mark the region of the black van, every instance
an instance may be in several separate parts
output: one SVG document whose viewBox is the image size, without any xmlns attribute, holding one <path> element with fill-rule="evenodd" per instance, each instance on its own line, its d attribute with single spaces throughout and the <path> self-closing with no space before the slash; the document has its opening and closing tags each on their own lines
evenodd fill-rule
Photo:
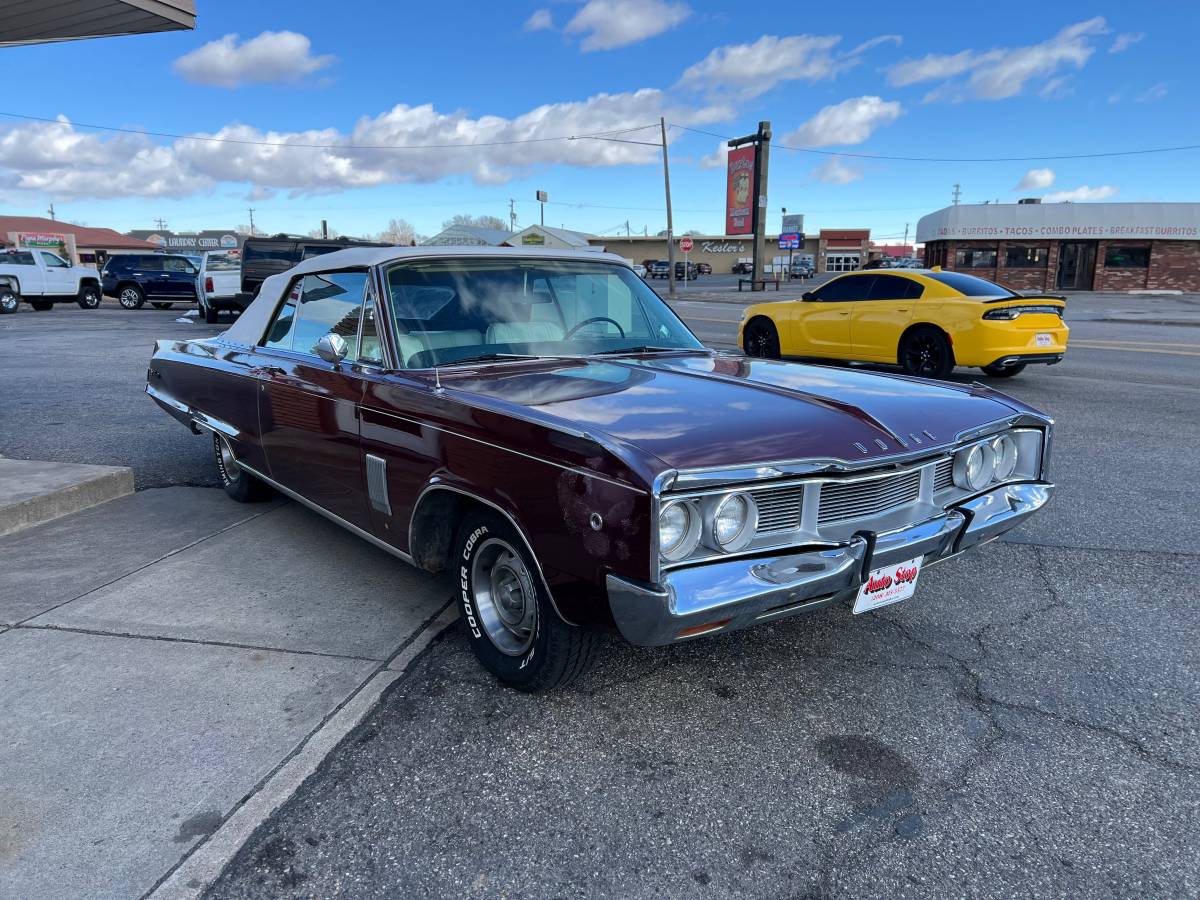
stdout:
<svg viewBox="0 0 1200 900">
<path fill-rule="evenodd" d="M 283 234 L 277 234 L 270 237 L 248 237 L 243 244 L 241 260 L 241 292 L 235 296 L 234 303 L 239 311 L 244 310 L 257 295 L 264 280 L 268 277 L 285 271 L 306 259 L 349 247 L 371 247 L 390 246 L 389 244 L 345 238 L 312 238 Z"/>
</svg>

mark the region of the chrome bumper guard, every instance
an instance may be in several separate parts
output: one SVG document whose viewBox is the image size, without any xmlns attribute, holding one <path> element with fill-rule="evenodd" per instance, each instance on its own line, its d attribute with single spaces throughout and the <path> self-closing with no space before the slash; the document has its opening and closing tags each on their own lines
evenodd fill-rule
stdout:
<svg viewBox="0 0 1200 900">
<path fill-rule="evenodd" d="M 945 514 L 913 526 L 889 532 L 861 533 L 844 544 L 772 557 L 728 560 L 668 572 L 661 585 L 644 584 L 610 574 L 607 579 L 609 601 L 617 626 L 626 639 L 636 645 L 659 646 L 720 631 L 729 631 L 838 603 L 852 601 L 869 571 L 921 556 L 926 566 L 991 540 L 1011 529 L 1049 502 L 1054 486 L 1045 482 L 1005 485 L 948 509 Z"/>
</svg>

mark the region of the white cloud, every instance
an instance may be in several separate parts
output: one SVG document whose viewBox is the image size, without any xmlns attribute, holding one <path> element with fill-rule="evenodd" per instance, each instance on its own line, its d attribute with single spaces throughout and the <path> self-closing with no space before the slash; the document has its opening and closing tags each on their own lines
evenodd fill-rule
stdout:
<svg viewBox="0 0 1200 900">
<path fill-rule="evenodd" d="M 858 63 L 857 48 L 849 54 L 835 55 L 833 51 L 842 38 L 836 35 L 819 36 L 803 35 L 783 37 L 765 35 L 753 43 L 723 46 L 714 49 L 702 60 L 686 69 L 679 81 L 680 87 L 702 89 L 710 92 L 729 91 L 747 100 L 768 91 L 781 82 L 792 80 L 814 82 L 833 78 L 840 72 Z"/>
<path fill-rule="evenodd" d="M 1074 89 L 1070 83 L 1071 80 L 1070 76 L 1060 76 L 1052 78 L 1044 84 L 1038 92 L 1039 97 L 1050 100 L 1064 98 L 1074 93 Z"/>
<path fill-rule="evenodd" d="M 1168 90 L 1166 83 L 1157 83 L 1138 95 L 1135 100 L 1140 103 L 1156 102 L 1166 97 Z"/>
<path fill-rule="evenodd" d="M 874 130 L 893 122 L 904 112 L 901 104 L 894 101 L 885 101 L 877 96 L 863 96 L 849 99 L 835 105 L 826 106 L 792 133 L 783 138 L 784 143 L 795 144 L 807 147 L 859 144 L 868 139 Z"/>
<path fill-rule="evenodd" d="M 525 31 L 549 30 L 554 28 L 552 16 L 550 10 L 542 8 L 535 11 L 526 21 L 523 27 Z"/>
<path fill-rule="evenodd" d="M 34 122 L 13 127 L 0 133 L 0 187 L 24 191 L 43 192 L 55 198 L 91 197 L 98 198 L 135 196 L 150 197 L 175 197 L 188 195 L 209 187 L 211 182 L 203 176 L 180 167 L 171 147 L 158 145 L 140 136 L 121 135 L 104 140 L 95 135 L 77 132 L 64 116 L 53 122 Z"/>
<path fill-rule="evenodd" d="M 1083 185 L 1075 189 L 1052 192 L 1043 196 L 1042 200 L 1046 203 L 1065 202 L 1076 202 L 1099 201 L 1107 199 L 1118 193 L 1119 188 L 1111 185 L 1101 185 L 1093 188 L 1087 185 Z"/>
<path fill-rule="evenodd" d="M 1033 168 L 1028 170 L 1022 178 L 1012 189 L 1016 192 L 1036 190 L 1044 190 L 1052 185 L 1056 176 L 1055 172 L 1049 168 Z"/>
<path fill-rule="evenodd" d="M 729 149 L 726 141 L 721 141 L 717 145 L 712 154 L 701 157 L 698 162 L 698 166 L 703 169 L 725 168 L 727 164 L 728 151 Z"/>
<path fill-rule="evenodd" d="M 848 161 L 841 157 L 833 156 L 820 166 L 812 171 L 811 175 L 821 182 L 829 184 L 846 184 L 863 179 L 864 173 L 862 168 Z"/>
<path fill-rule="evenodd" d="M 1140 32 L 1132 32 L 1118 34 L 1108 51 L 1111 54 L 1120 53 L 1144 39 L 1145 34 Z"/>
<path fill-rule="evenodd" d="M 299 80 L 332 64 L 336 60 L 332 55 L 312 56 L 310 38 L 298 33 L 289 31 L 265 32 L 240 44 L 237 34 L 230 34 L 202 46 L 177 59 L 172 67 L 179 75 L 195 83 L 225 87 L 234 87 L 246 83 L 291 82 Z"/>
<path fill-rule="evenodd" d="M 584 33 L 581 48 L 586 51 L 615 49 L 642 41 L 676 27 L 692 14 L 686 3 L 661 0 L 589 0 L 564 28 L 567 33 Z"/>
<path fill-rule="evenodd" d="M 931 54 L 919 59 L 904 60 L 887 69 L 889 84 L 903 86 L 932 81 L 949 82 L 926 95 L 926 101 L 961 100 L 969 97 L 991 100 L 1005 99 L 1021 94 L 1029 81 L 1053 76 L 1061 66 L 1073 65 L 1077 69 L 1084 66 L 1094 51 L 1091 39 L 1108 31 L 1103 17 L 1096 17 L 1064 28 L 1053 37 L 1041 43 L 1016 48 L 999 48 L 981 52 L 966 50 L 953 54 Z M 968 73 L 967 81 L 960 83 L 951 80 Z"/>
<path fill-rule="evenodd" d="M 619 94 L 599 94 L 581 101 L 546 104 L 512 118 L 488 115 L 473 118 L 461 110 L 443 114 L 431 105 L 416 106 L 398 105 L 378 115 L 361 118 L 347 133 L 331 128 L 294 132 L 264 131 L 250 125 L 230 124 L 212 133 L 195 133 L 195 137 L 217 137 L 226 142 L 180 139 L 161 145 L 144 138 L 124 135 L 108 138 L 77 132 L 65 118 L 53 123 L 29 123 L 0 131 L 0 189 L 35 190 L 56 198 L 127 196 L 187 196 L 221 182 L 248 183 L 253 189 L 286 191 L 293 196 L 388 184 L 428 182 L 461 175 L 481 184 L 502 184 L 541 164 L 592 167 L 660 163 L 661 153 L 657 146 L 579 138 L 528 143 L 501 143 L 626 129 L 647 124 L 662 115 L 679 124 L 705 124 L 726 118 L 730 110 L 717 106 L 669 107 L 661 90 L 647 89 Z M 361 148 L 473 143 L 494 145 L 474 148 L 370 149 Z M 626 136 L 654 141 L 657 135 L 650 130 Z"/>
</svg>

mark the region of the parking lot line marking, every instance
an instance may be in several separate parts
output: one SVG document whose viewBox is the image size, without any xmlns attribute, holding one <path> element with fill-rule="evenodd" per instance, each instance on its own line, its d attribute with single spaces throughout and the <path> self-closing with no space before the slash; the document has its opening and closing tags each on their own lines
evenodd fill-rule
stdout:
<svg viewBox="0 0 1200 900">
<path fill-rule="evenodd" d="M 1092 338 L 1082 338 L 1069 342 L 1087 345 L 1094 345 L 1098 344 L 1126 346 L 1141 346 L 1159 348 L 1164 347 L 1179 348 L 1200 349 L 1200 344 L 1192 343 L 1182 343 L 1155 341 L 1126 341 L 1114 339 Z"/>
<path fill-rule="evenodd" d="M 1129 352 L 1188 356 L 1200 356 L 1200 351 L 1192 351 L 1165 349 L 1154 349 L 1145 347 L 1123 346 L 1077 344 L 1078 348 L 1082 350 L 1088 350 L 1093 349 L 1110 352 Z"/>
</svg>

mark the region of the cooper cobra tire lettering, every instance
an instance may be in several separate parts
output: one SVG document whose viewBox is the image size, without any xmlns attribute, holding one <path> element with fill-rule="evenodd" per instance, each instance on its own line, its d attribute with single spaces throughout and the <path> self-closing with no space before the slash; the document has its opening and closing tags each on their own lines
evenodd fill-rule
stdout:
<svg viewBox="0 0 1200 900">
<path fill-rule="evenodd" d="M 468 567 L 464 564 L 460 569 L 460 594 L 466 620 L 473 637 L 478 638 L 482 637 L 475 615 L 469 594 L 469 586 Z M 469 560 L 472 551 L 481 536 L 487 533 L 487 527 L 481 526 L 470 535 L 465 543 L 462 557 L 464 561 Z"/>
</svg>

